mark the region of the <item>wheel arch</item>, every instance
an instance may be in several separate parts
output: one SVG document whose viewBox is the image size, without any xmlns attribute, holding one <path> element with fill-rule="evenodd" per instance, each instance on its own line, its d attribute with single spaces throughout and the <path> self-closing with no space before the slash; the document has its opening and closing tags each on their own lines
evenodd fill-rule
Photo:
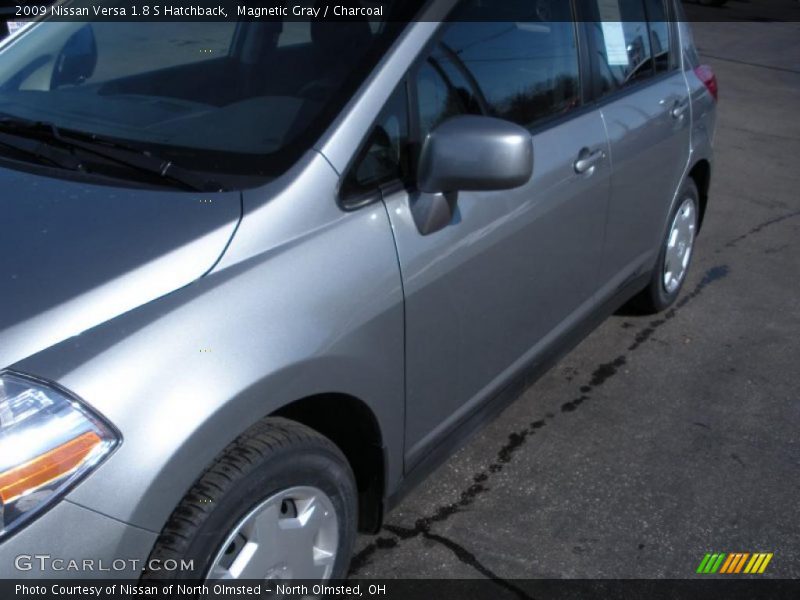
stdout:
<svg viewBox="0 0 800 600">
<path fill-rule="evenodd" d="M 340 449 L 347 459 L 355 476 L 358 491 L 359 505 L 358 525 L 361 532 L 374 533 L 380 528 L 383 514 L 383 500 L 386 490 L 385 448 L 379 421 L 367 403 L 352 395 L 341 393 L 322 393 L 300 399 L 283 406 L 269 415 L 286 418 L 304 425 L 327 437 Z"/>
<path fill-rule="evenodd" d="M 699 227 L 702 227 L 707 209 L 711 174 L 711 163 L 704 158 L 697 161 L 690 170 L 688 177 L 693 180 L 698 189 L 700 204 Z"/>
</svg>

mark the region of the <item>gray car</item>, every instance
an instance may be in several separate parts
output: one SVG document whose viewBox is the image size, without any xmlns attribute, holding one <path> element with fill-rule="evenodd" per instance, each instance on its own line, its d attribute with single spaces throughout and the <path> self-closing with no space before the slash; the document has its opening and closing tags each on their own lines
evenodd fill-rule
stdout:
<svg viewBox="0 0 800 600">
<path fill-rule="evenodd" d="M 376 532 L 388 510 L 458 445 L 612 312 L 628 302 L 644 313 L 670 307 L 680 292 L 708 202 L 717 88 L 713 73 L 700 64 L 687 26 L 673 0 L 506 1 L 383 2 L 383 15 L 350 1 L 348 17 L 210 22 L 41 22 L 0 44 L 0 577 L 323 579 L 345 577 L 357 532 Z"/>
</svg>

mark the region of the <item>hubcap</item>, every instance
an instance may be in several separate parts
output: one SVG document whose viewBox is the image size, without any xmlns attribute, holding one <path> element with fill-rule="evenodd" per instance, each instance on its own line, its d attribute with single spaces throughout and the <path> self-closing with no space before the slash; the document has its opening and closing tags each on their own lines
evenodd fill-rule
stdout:
<svg viewBox="0 0 800 600">
<path fill-rule="evenodd" d="M 663 272 L 663 286 L 667 293 L 672 294 L 679 288 L 686 274 L 691 257 L 696 232 L 697 220 L 695 204 L 693 199 L 687 197 L 680 206 L 674 218 L 666 244 L 666 248 Z"/>
<path fill-rule="evenodd" d="M 336 557 L 338 542 L 338 519 L 331 500 L 323 491 L 312 487 L 294 487 L 275 494 L 251 510 L 231 531 L 215 557 L 207 574 L 207 580 L 231 579 L 276 580 L 294 579 L 325 580 L 330 578 Z"/>
</svg>

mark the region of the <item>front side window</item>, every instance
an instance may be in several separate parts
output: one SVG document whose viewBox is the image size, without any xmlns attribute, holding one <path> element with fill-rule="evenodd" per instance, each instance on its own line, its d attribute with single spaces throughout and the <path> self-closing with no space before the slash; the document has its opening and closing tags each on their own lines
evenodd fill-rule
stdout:
<svg viewBox="0 0 800 600">
<path fill-rule="evenodd" d="M 440 62 L 432 57 L 421 65 L 416 74 L 415 83 L 419 121 L 419 137 L 421 141 L 438 125 L 452 117 L 464 114 L 483 114 L 471 101 L 473 94 L 468 88 L 459 85 L 441 69 Z M 467 106 L 474 106 L 473 110 L 469 110 Z"/>
<path fill-rule="evenodd" d="M 442 122 L 459 115 L 485 115 L 508 120 L 529 128 L 541 120 L 564 113 L 580 104 L 580 82 L 576 33 L 569 2 L 524 2 L 517 0 L 464 0 L 457 6 L 431 50 L 409 74 L 414 106 L 414 140 L 408 134 L 405 89 L 399 90 L 388 104 L 343 182 L 341 196 L 346 205 L 359 206 L 360 200 L 383 184 L 396 180 L 407 181 L 412 174 L 415 152 L 429 133 Z"/>
<path fill-rule="evenodd" d="M 563 113 L 577 106 L 580 101 L 579 68 L 575 27 L 569 2 L 521 2 L 517 0 L 498 0 L 488 3 L 481 0 L 468 0 L 461 3 L 449 20 L 453 22 L 448 25 L 435 55 L 437 61 L 461 73 L 477 87 L 476 96 L 462 99 L 470 110 L 484 102 L 489 115 L 509 120 L 528 128 L 544 118 Z"/>
<path fill-rule="evenodd" d="M 179 166 L 220 175 L 237 174 L 272 178 L 285 170 L 315 142 L 403 29 L 423 1 L 384 1 L 384 21 L 350 18 L 345 21 L 329 19 L 303 23 L 261 20 L 250 22 L 42 22 L 0 51 L 0 128 L 12 121 L 28 123 L 48 122 L 63 130 L 116 141 L 147 151 Z"/>
</svg>

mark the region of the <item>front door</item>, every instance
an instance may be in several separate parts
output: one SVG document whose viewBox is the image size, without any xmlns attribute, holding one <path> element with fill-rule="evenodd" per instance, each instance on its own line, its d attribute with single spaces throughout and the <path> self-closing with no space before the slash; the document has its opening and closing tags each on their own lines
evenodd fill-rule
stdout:
<svg viewBox="0 0 800 600">
<path fill-rule="evenodd" d="M 559 332 L 588 310 L 597 287 L 610 182 L 607 139 L 600 112 L 582 106 L 576 33 L 568 3 L 558 3 L 565 15 L 538 14 L 535 3 L 497 1 L 485 8 L 485 2 L 464 2 L 466 9 L 471 7 L 526 11 L 512 19 L 507 12 L 495 22 L 456 22 L 445 26 L 438 44 L 409 76 L 412 149 L 439 123 L 459 113 L 482 113 L 513 121 L 532 130 L 534 149 L 534 175 L 522 188 L 501 192 L 461 192 L 454 198 L 450 220 L 434 231 L 426 232 L 414 214 L 414 206 L 429 200 L 413 189 L 413 183 L 385 192 L 384 200 L 395 235 L 406 301 L 406 468 L 412 468 L 450 430 L 486 399 L 495 394 Z M 540 15 L 561 20 L 542 22 Z"/>
</svg>

